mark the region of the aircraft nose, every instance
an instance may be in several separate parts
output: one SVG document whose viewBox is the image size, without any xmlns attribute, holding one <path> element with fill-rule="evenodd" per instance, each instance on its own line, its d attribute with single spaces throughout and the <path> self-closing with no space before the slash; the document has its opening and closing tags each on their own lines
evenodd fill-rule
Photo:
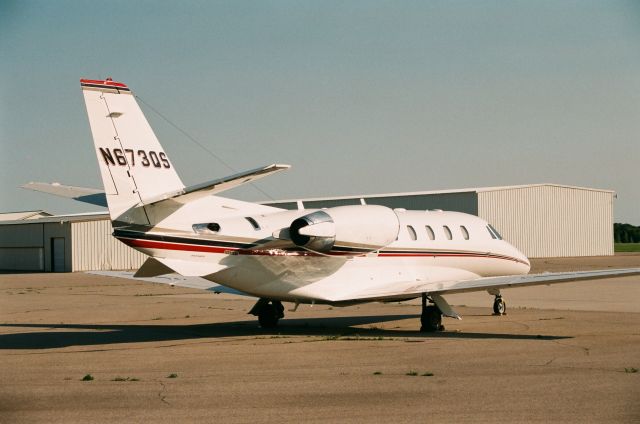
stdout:
<svg viewBox="0 0 640 424">
<path fill-rule="evenodd" d="M 527 256 L 518 249 L 512 246 L 515 254 L 515 258 L 519 260 L 523 268 L 523 274 L 526 274 L 530 272 L 531 266 L 530 261 Z"/>
</svg>

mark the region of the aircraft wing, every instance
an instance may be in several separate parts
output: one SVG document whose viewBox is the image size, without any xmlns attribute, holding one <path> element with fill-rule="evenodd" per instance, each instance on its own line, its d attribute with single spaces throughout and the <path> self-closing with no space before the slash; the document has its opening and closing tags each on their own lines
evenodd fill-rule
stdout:
<svg viewBox="0 0 640 424">
<path fill-rule="evenodd" d="M 421 281 L 395 282 L 349 294 L 347 298 L 333 300 L 337 302 L 344 302 L 360 300 L 382 300 L 405 299 L 419 296 L 423 293 L 438 295 L 487 290 L 497 290 L 506 288 L 553 284 L 579 281 L 640 275 L 640 268 L 623 269 L 549 273 L 483 278 L 468 280 L 438 281 Z"/>
<path fill-rule="evenodd" d="M 20 186 L 23 188 L 40 192 L 42 192 L 83 202 L 104 207 L 107 207 L 106 197 L 104 191 L 98 189 L 65 185 L 58 183 L 31 182 Z"/>
<path fill-rule="evenodd" d="M 254 169 L 189 187 L 174 193 L 167 193 L 157 198 L 148 199 L 144 199 L 144 204 L 152 204 L 161 202 L 167 200 L 175 201 L 181 204 L 185 204 L 197 199 L 219 193 L 247 183 L 249 183 L 280 171 L 289 169 L 291 165 L 279 164 L 274 164 L 263 167 Z"/>
<path fill-rule="evenodd" d="M 134 277 L 134 272 L 124 271 L 90 271 L 86 273 L 97 275 L 121 278 L 164 284 L 173 286 L 204 290 L 216 293 L 223 293 L 254 297 L 243 292 L 197 277 L 186 277 L 176 274 L 151 277 Z"/>
</svg>

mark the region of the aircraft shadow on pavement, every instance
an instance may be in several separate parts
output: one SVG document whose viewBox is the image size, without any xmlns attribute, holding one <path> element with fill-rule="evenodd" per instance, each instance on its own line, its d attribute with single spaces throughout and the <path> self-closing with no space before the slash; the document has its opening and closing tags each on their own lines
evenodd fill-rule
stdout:
<svg viewBox="0 0 640 424">
<path fill-rule="evenodd" d="M 409 338 L 416 341 L 432 338 L 526 340 L 554 340 L 572 338 L 565 336 L 548 336 L 525 334 L 512 334 L 444 331 L 433 333 L 424 333 L 417 331 L 354 327 L 355 326 L 407 319 L 419 318 L 419 315 L 383 315 L 375 316 L 337 317 L 290 319 L 282 320 L 276 329 L 261 329 L 255 320 L 202 324 L 173 325 L 151 324 L 66 324 L 26 323 L 0 324 L 0 327 L 23 328 L 33 329 L 39 327 L 48 331 L 31 331 L 0 334 L 0 350 L 15 349 L 43 349 L 128 343 L 158 342 L 213 338 L 236 337 L 317 336 L 333 339 L 344 338 Z"/>
</svg>

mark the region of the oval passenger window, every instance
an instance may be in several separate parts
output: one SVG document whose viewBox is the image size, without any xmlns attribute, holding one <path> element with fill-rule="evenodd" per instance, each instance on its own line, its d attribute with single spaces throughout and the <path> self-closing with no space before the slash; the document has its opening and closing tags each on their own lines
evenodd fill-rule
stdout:
<svg viewBox="0 0 640 424">
<path fill-rule="evenodd" d="M 443 226 L 444 231 L 447 239 L 450 240 L 452 240 L 452 235 L 451 231 L 448 226 Z"/>
</svg>

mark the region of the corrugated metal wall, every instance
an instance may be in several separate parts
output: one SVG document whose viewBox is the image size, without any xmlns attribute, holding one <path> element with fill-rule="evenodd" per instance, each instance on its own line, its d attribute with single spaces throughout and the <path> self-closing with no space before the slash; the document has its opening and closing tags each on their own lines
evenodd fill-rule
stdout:
<svg viewBox="0 0 640 424">
<path fill-rule="evenodd" d="M 478 193 L 478 215 L 489 222 L 502 234 L 504 238 L 530 257 L 559 257 L 613 255 L 613 192 L 569 188 L 546 185 L 521 188 L 510 188 Z"/>
<path fill-rule="evenodd" d="M 494 225 L 506 239 L 530 257 L 556 257 L 613 255 L 613 192 L 548 185 L 540 185 L 465 192 L 373 197 L 364 197 L 367 203 L 412 210 L 439 209 L 464 212 L 480 216 Z M 49 222 L 43 223 L 33 222 L 22 224 L 0 225 L 0 269 L 51 271 L 51 252 L 52 238 L 65 237 L 65 270 L 70 271 L 138 269 L 148 257 L 123 244 L 111 236 L 112 231 L 111 222 L 106 218 L 100 220 Z M 349 204 L 360 204 L 359 196 L 347 199 L 330 199 L 304 202 L 306 208 L 328 207 Z M 296 208 L 295 203 L 289 202 L 274 203 L 270 204 L 287 208 Z"/>
<path fill-rule="evenodd" d="M 119 270 L 138 269 L 143 263 L 147 256 L 129 247 L 112 237 L 112 229 L 111 222 L 107 219 L 72 223 L 72 271 L 103 270 Z"/>
</svg>

